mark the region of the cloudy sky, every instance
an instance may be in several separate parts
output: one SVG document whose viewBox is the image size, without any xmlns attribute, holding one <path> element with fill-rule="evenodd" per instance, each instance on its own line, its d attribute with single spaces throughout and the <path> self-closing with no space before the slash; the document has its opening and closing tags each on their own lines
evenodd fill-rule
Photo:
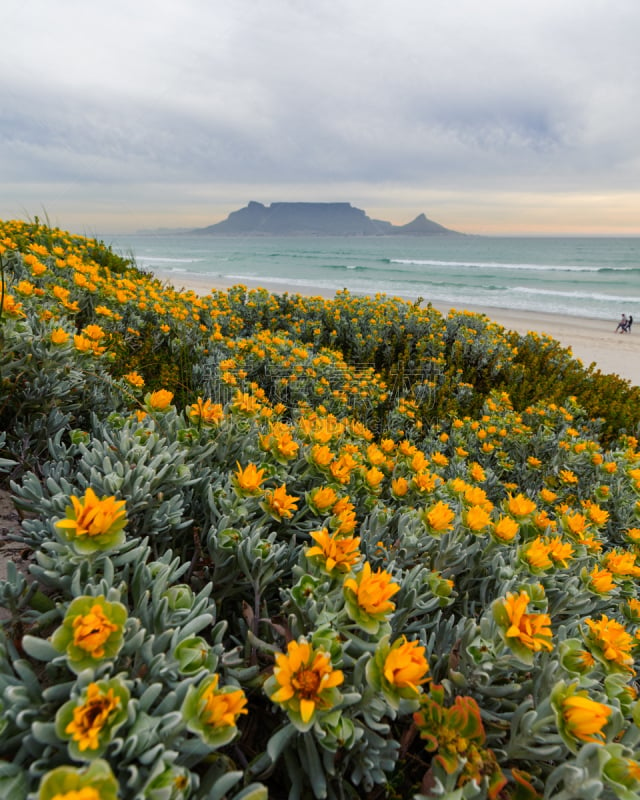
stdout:
<svg viewBox="0 0 640 800">
<path fill-rule="evenodd" d="M 640 1 L 632 0 L 264 0 L 3 0 L 0 58 L 0 219 L 48 217 L 53 224 L 79 233 L 115 233 L 150 227 L 205 226 L 254 200 L 268 204 L 274 201 L 348 201 L 375 217 L 402 224 L 421 213 L 449 227 L 475 233 L 640 233 Z"/>
</svg>

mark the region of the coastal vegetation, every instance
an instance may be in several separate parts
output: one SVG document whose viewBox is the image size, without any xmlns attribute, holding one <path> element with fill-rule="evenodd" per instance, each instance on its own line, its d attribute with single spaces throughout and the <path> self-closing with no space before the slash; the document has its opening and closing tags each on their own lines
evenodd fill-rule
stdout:
<svg viewBox="0 0 640 800">
<path fill-rule="evenodd" d="M 10 563 L 0 589 L 0 797 L 46 800 L 254 800 L 261 798 L 423 798 L 520 800 L 640 797 L 640 700 L 636 692 L 640 656 L 640 388 L 581 363 L 547 335 L 511 333 L 484 316 L 452 309 L 445 317 L 421 299 L 412 304 L 389 296 L 316 298 L 236 287 L 202 296 L 166 285 L 98 242 L 35 222 L 0 222 L 0 479 L 23 519 L 18 537 L 29 557 L 28 575 Z"/>
</svg>

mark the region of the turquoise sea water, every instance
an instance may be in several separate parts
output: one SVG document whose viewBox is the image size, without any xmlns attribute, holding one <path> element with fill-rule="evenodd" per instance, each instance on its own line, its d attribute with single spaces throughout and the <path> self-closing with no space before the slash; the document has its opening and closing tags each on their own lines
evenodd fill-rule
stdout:
<svg viewBox="0 0 640 800">
<path fill-rule="evenodd" d="M 418 298 L 459 308 L 478 306 L 617 320 L 623 312 L 640 319 L 640 238 L 523 238 L 470 236 L 450 237 L 381 236 L 377 237 L 227 237 L 187 234 L 144 234 L 102 238 L 121 254 L 134 257 L 138 266 L 174 283 L 177 287 L 188 286 L 191 278 L 216 280 L 253 286 L 264 285 L 277 292 L 313 294 L 314 289 L 331 293 L 343 289 L 360 294 L 381 293 L 414 301 Z"/>
</svg>

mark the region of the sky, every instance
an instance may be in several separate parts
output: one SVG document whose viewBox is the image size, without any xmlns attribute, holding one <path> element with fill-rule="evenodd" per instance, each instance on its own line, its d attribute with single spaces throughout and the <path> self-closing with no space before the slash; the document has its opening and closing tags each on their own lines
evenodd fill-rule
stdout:
<svg viewBox="0 0 640 800">
<path fill-rule="evenodd" d="M 165 227 L 202 227 L 219 221 L 249 202 L 350 202 L 374 218 L 405 224 L 421 213 L 447 227 L 473 234 L 640 235 L 640 2 L 632 0 L 280 0 L 3 0 L 0 58 L 0 219 L 44 219 L 66 230 L 89 235 Z"/>
</svg>

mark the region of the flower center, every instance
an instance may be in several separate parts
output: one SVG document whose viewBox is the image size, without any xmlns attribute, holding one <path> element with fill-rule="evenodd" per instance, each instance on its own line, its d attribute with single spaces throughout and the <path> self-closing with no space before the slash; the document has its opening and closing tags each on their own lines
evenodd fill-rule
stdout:
<svg viewBox="0 0 640 800">
<path fill-rule="evenodd" d="M 104 654 L 104 645 L 112 633 L 117 630 L 118 626 L 112 623 L 104 614 L 100 606 L 96 605 L 88 614 L 79 616 L 73 621 L 74 635 L 74 644 L 89 653 L 92 657 L 101 658 Z"/>
<path fill-rule="evenodd" d="M 320 685 L 320 675 L 313 670 L 303 668 L 298 671 L 292 681 L 293 685 L 301 696 L 305 699 L 310 699 L 316 696 Z"/>
</svg>

